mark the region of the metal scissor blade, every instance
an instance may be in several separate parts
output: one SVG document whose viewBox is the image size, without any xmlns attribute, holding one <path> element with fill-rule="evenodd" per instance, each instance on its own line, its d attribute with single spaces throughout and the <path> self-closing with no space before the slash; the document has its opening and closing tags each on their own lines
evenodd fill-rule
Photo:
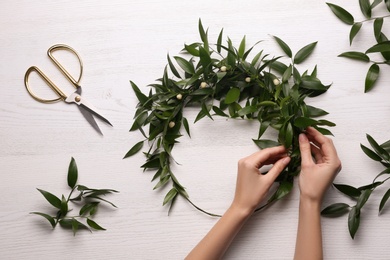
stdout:
<svg viewBox="0 0 390 260">
<path fill-rule="evenodd" d="M 88 104 L 90 103 L 84 100 L 86 99 L 82 99 L 81 103 L 78 105 L 81 106 L 91 113 L 92 114 L 100 119 L 111 126 L 113 126 L 109 121 L 98 113 L 97 113 L 95 108 L 90 104 Z"/>
<path fill-rule="evenodd" d="M 94 118 L 93 119 L 93 115 L 97 117 L 103 121 L 111 126 L 113 125 L 105 118 L 98 113 L 97 114 L 97 109 L 86 100 L 80 96 L 81 92 L 81 87 L 78 87 L 76 91 L 70 95 L 65 99 L 65 102 L 70 103 L 74 103 L 78 105 L 80 111 L 86 119 L 93 127 L 98 132 L 103 135 Z"/>
<path fill-rule="evenodd" d="M 104 135 L 103 134 L 100 129 L 92 115 L 84 106 L 80 105 L 78 105 L 78 107 L 80 111 L 85 118 L 96 131 L 102 135 Z"/>
</svg>

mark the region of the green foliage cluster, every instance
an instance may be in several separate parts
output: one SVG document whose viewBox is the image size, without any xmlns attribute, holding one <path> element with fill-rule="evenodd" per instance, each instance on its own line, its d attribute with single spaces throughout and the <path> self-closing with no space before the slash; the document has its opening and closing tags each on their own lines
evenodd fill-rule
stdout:
<svg viewBox="0 0 390 260">
<path fill-rule="evenodd" d="M 348 221 L 348 226 L 351 237 L 354 238 L 359 227 L 361 215 L 361 210 L 368 200 L 375 189 L 386 182 L 390 177 L 386 177 L 384 180 L 379 180 L 381 176 L 388 176 L 390 173 L 390 140 L 380 145 L 369 135 L 367 133 L 367 139 L 372 149 L 369 148 L 361 144 L 361 148 L 366 155 L 373 160 L 378 162 L 386 168 L 377 175 L 370 184 L 359 187 L 358 188 L 343 184 L 334 184 L 334 187 L 344 194 L 356 201 L 355 205 L 351 206 L 345 203 L 335 203 L 325 208 L 321 212 L 323 216 L 336 217 L 341 216 L 349 212 Z M 383 196 L 379 205 L 379 212 L 380 214 L 390 196 L 390 189 L 388 189 Z"/>
<path fill-rule="evenodd" d="M 190 137 L 190 130 L 188 121 L 183 114 L 184 109 L 189 106 L 201 108 L 194 122 L 206 117 L 212 120 L 214 116 L 258 121 L 260 125 L 258 135 L 253 141 L 261 148 L 271 147 L 282 144 L 289 149 L 292 160 L 276 181 L 279 183 L 278 189 L 268 201 L 267 205 L 282 198 L 290 192 L 293 186 L 293 178 L 299 173 L 300 161 L 300 154 L 298 146 L 298 136 L 306 128 L 310 126 L 314 127 L 324 134 L 332 134 L 326 127 L 336 125 L 329 121 L 315 118 L 328 114 L 326 111 L 306 104 L 306 98 L 320 95 L 327 91 L 330 85 L 324 85 L 317 77 L 317 66 L 310 72 L 299 72 L 297 65 L 305 61 L 315 49 L 317 43 L 313 42 L 303 47 L 294 55 L 289 46 L 282 39 L 272 36 L 290 61 L 286 64 L 280 61 L 282 56 L 276 57 L 266 54 L 262 50 L 249 59 L 256 44 L 247 49 L 245 35 L 236 49 L 230 37 L 223 44 L 223 28 L 220 32 L 216 44 L 210 44 L 208 34 L 200 20 L 198 25 L 201 41 L 184 45 L 183 56 L 167 57 L 168 63 L 161 78 L 157 79 L 157 83 L 152 84 L 148 95 L 144 94 L 134 82 L 130 83 L 139 101 L 130 131 L 139 130 L 145 138 L 133 146 L 124 157 L 126 158 L 138 153 L 146 144 L 150 147 L 144 154 L 147 160 L 140 168 L 155 171 L 152 181 L 157 181 L 154 190 L 171 183 L 172 187 L 165 196 L 163 203 L 172 205 L 178 196 L 182 196 L 198 209 L 207 214 L 214 215 L 201 209 L 189 200 L 188 194 L 171 169 L 172 157 L 171 152 L 184 130 Z M 267 128 L 274 128 L 278 133 L 277 140 L 261 139 Z"/>
<path fill-rule="evenodd" d="M 106 230 L 95 222 L 92 218 L 96 213 L 101 201 L 105 202 L 116 208 L 114 204 L 101 197 L 108 194 L 117 193 L 118 191 L 110 189 L 97 189 L 89 188 L 83 185 L 77 184 L 78 174 L 77 165 L 73 157 L 71 159 L 68 170 L 67 180 L 68 186 L 72 189 L 67 197 L 62 195 L 61 199 L 53 194 L 41 189 L 37 189 L 44 197 L 57 211 L 55 215 L 39 212 L 31 212 L 31 214 L 35 214 L 43 217 L 48 220 L 52 227 L 55 228 L 59 222 L 61 227 L 72 229 L 74 236 L 79 229 L 86 229 L 91 231 L 91 228 L 95 230 Z M 69 207 L 70 202 L 79 204 L 81 208 L 78 215 L 74 216 L 68 216 L 68 214 L 71 210 Z M 72 196 L 74 192 L 78 192 L 77 196 Z M 80 221 L 81 220 L 85 220 L 86 224 Z"/>
<path fill-rule="evenodd" d="M 363 25 L 365 23 L 373 21 L 373 33 L 377 44 L 370 47 L 364 52 L 358 51 L 350 51 L 342 53 L 338 56 L 370 63 L 372 63 L 367 72 L 365 80 L 365 92 L 369 92 L 375 85 L 380 73 L 380 69 L 379 65 L 390 65 L 390 42 L 387 37 L 382 31 L 384 19 L 390 17 L 390 14 L 388 15 L 376 17 L 372 17 L 373 9 L 379 5 L 386 8 L 387 11 L 390 12 L 390 0 L 374 0 L 371 4 L 369 0 L 359 0 L 360 8 L 363 14 L 368 19 L 361 21 L 355 21 L 354 17 L 345 9 L 335 4 L 327 3 L 327 4 L 335 15 L 343 22 L 351 26 L 349 37 L 350 45 L 352 45 L 353 40 L 359 32 Z M 379 53 L 383 56 L 383 61 L 375 61 L 367 55 L 370 54 L 376 54 Z"/>
</svg>

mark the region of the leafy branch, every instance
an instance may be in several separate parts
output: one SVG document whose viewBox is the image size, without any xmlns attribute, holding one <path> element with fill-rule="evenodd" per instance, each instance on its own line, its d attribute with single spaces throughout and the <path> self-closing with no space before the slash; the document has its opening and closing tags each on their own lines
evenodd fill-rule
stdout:
<svg viewBox="0 0 390 260">
<path fill-rule="evenodd" d="M 369 48 L 365 52 L 357 51 L 350 51 L 341 53 L 338 57 L 343 57 L 368 63 L 372 63 L 368 70 L 365 80 L 365 92 L 369 92 L 375 85 L 380 73 L 380 65 L 390 65 L 390 42 L 387 37 L 382 31 L 383 24 L 385 19 L 390 17 L 390 15 L 379 16 L 377 17 L 372 17 L 373 9 L 379 5 L 384 7 L 384 5 L 389 13 L 390 11 L 390 0 L 374 0 L 371 4 L 369 0 L 359 0 L 360 10 L 367 19 L 362 21 L 355 21 L 354 17 L 345 9 L 335 4 L 327 3 L 327 4 L 335 15 L 343 22 L 351 26 L 349 37 L 350 45 L 352 45 L 354 39 L 362 27 L 364 23 L 373 21 L 373 32 L 377 43 Z M 381 61 L 373 61 L 367 54 L 379 53 L 385 58 Z M 379 4 L 383 3 L 383 5 Z"/>
<path fill-rule="evenodd" d="M 378 162 L 386 168 L 382 171 L 373 179 L 372 183 L 356 188 L 352 186 L 343 184 L 334 184 L 335 188 L 344 194 L 356 201 L 355 205 L 351 206 L 345 203 L 335 203 L 323 209 L 321 213 L 323 216 L 334 217 L 341 216 L 349 212 L 348 221 L 348 226 L 351 237 L 354 238 L 360 224 L 361 210 L 368 200 L 373 191 L 390 179 L 389 175 L 390 173 L 390 140 L 380 145 L 369 135 L 367 133 L 367 139 L 372 149 L 369 148 L 361 144 L 361 148 L 366 155 L 373 160 Z M 390 190 L 389 188 L 383 196 L 379 206 L 379 212 L 380 214 L 390 196 Z M 387 176 L 385 179 L 381 180 L 378 179 L 383 176 Z"/>
<path fill-rule="evenodd" d="M 254 143 L 262 149 L 282 144 L 289 149 L 292 160 L 289 165 L 276 180 L 280 185 L 264 207 L 286 196 L 293 189 L 293 178 L 299 173 L 300 161 L 300 153 L 298 145 L 298 136 L 306 128 L 310 126 L 314 127 L 324 134 L 332 134 L 324 127 L 336 125 L 330 121 L 314 118 L 328 115 L 326 111 L 306 104 L 306 98 L 320 95 L 326 92 L 331 85 L 323 85 L 317 77 L 317 66 L 309 74 L 308 69 L 301 74 L 297 67 L 306 60 L 315 49 L 317 42 L 310 43 L 302 48 L 294 55 L 289 46 L 281 38 L 273 37 L 291 62 L 286 64 L 280 61 L 283 56 L 273 56 L 260 51 L 250 58 L 256 44 L 247 48 L 245 35 L 237 48 L 228 36 L 225 44 L 222 29 L 215 44 L 209 43 L 208 32 L 199 20 L 198 27 L 201 41 L 184 45 L 183 56 L 167 56 L 168 61 L 163 74 L 151 87 L 148 95 L 144 94 L 134 82 L 130 82 L 133 90 L 139 101 L 130 131 L 140 130 L 145 139 L 136 143 L 123 158 L 132 156 L 141 150 L 146 143 L 149 147 L 145 153 L 146 161 L 140 168 L 155 172 L 152 181 L 158 181 L 153 189 L 159 189 L 171 183 L 172 187 L 165 196 L 163 204 L 172 206 L 177 197 L 181 196 L 197 209 L 212 216 L 219 216 L 208 212 L 195 205 L 190 199 L 185 189 L 171 169 L 171 163 L 175 162 L 171 154 L 173 148 L 184 131 L 191 137 L 188 120 L 183 116 L 184 109 L 189 106 L 201 108 L 194 122 L 206 117 L 213 120 L 214 115 L 233 119 L 252 120 L 260 122 L 258 137 L 253 139 Z M 262 139 L 263 134 L 270 128 L 278 131 L 277 140 Z"/>
<path fill-rule="evenodd" d="M 32 212 L 29 214 L 35 214 L 45 218 L 51 225 L 54 229 L 58 224 L 65 228 L 73 229 L 73 234 L 75 235 L 79 229 L 86 229 L 91 231 L 91 228 L 95 230 L 106 230 L 91 218 L 96 214 L 101 201 L 107 203 L 116 208 L 114 204 L 101 197 L 108 194 L 117 193 L 118 191 L 110 189 L 95 189 L 86 187 L 86 186 L 77 184 L 78 174 L 77 165 L 73 157 L 71 159 L 68 170 L 67 180 L 68 186 L 72 189 L 67 197 L 67 199 L 63 194 L 60 198 L 45 190 L 37 189 L 44 197 L 57 211 L 55 215 L 39 212 Z M 72 216 L 68 216 L 68 213 L 72 210 L 68 208 L 70 202 L 79 204 L 81 208 L 78 215 Z M 75 192 L 79 194 L 74 195 Z"/>
</svg>

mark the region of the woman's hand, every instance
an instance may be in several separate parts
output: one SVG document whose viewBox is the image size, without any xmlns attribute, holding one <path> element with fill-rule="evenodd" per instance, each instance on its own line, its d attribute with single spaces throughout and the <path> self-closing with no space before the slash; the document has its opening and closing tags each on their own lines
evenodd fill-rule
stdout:
<svg viewBox="0 0 390 260">
<path fill-rule="evenodd" d="M 341 163 L 334 146 L 332 140 L 326 137 L 316 130 L 315 128 L 310 127 L 306 130 L 306 134 L 301 134 L 299 137 L 300 148 L 302 161 L 301 162 L 301 172 L 299 178 L 299 184 L 301 196 L 301 199 L 307 199 L 314 202 L 321 203 L 324 195 L 328 187 L 330 186 L 337 174 L 341 169 Z"/>
<path fill-rule="evenodd" d="M 287 165 L 291 159 L 286 155 L 286 150 L 282 145 L 277 147 L 269 148 L 262 150 L 242 159 L 238 163 L 238 170 L 236 187 L 234 199 L 232 205 L 233 208 L 237 208 L 249 214 L 253 212 L 258 205 L 264 198 L 277 177 Z M 270 170 L 265 174 L 260 173 L 260 168 L 265 165 L 268 165 L 273 164 Z"/>
</svg>

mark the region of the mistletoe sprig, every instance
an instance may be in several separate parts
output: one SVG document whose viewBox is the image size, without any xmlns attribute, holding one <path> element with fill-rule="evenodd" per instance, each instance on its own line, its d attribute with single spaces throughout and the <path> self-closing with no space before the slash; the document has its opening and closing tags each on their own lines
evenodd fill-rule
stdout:
<svg viewBox="0 0 390 260">
<path fill-rule="evenodd" d="M 390 12 L 390 0 L 374 0 L 371 4 L 369 0 L 359 0 L 360 9 L 367 20 L 359 21 L 355 21 L 354 17 L 345 9 L 335 4 L 327 3 L 327 4 L 335 15 L 343 22 L 351 26 L 349 36 L 350 46 L 364 24 L 373 21 L 373 33 L 377 44 L 370 47 L 364 52 L 358 51 L 350 51 L 342 53 L 338 56 L 361 61 L 372 64 L 369 68 L 365 80 L 365 92 L 369 92 L 375 85 L 380 73 L 380 69 L 379 65 L 390 65 L 390 42 L 387 37 L 382 31 L 383 24 L 385 19 L 390 17 L 390 14 L 376 17 L 372 17 L 373 9 L 378 6 L 386 7 L 386 11 Z M 381 61 L 375 61 L 367 55 L 376 53 L 379 53 L 385 58 Z"/>
<path fill-rule="evenodd" d="M 78 174 L 77 165 L 73 157 L 71 159 L 68 170 L 67 180 L 68 186 L 72 189 L 67 197 L 62 195 L 61 199 L 53 194 L 41 189 L 37 189 L 52 206 L 57 210 L 55 215 L 39 212 L 31 212 L 31 214 L 35 214 L 44 217 L 51 225 L 54 229 L 59 223 L 61 227 L 72 229 L 74 236 L 79 229 L 86 229 L 91 231 L 91 229 L 98 230 L 106 230 L 95 222 L 92 218 L 96 213 L 101 202 L 107 203 L 116 208 L 114 204 L 101 197 L 106 195 L 119 192 L 112 189 L 97 189 L 89 188 L 83 185 L 77 184 Z M 68 214 L 71 210 L 69 207 L 70 202 L 79 204 L 81 208 L 78 215 L 72 216 L 68 216 Z M 75 191 L 79 193 L 75 197 L 74 195 Z"/>
<path fill-rule="evenodd" d="M 322 210 L 322 216 L 336 217 L 341 216 L 349 212 L 348 221 L 348 226 L 351 238 L 354 238 L 359 227 L 361 215 L 361 210 L 368 200 L 373 191 L 390 179 L 389 175 L 390 173 L 390 140 L 380 145 L 378 143 L 374 138 L 367 134 L 367 139 L 372 149 L 369 148 L 362 144 L 361 143 L 361 148 L 366 155 L 373 160 L 378 162 L 386 168 L 377 175 L 370 184 L 359 187 L 358 188 L 343 184 L 333 184 L 336 189 L 356 201 L 355 205 L 351 206 L 345 203 L 335 203 Z M 383 196 L 379 205 L 379 214 L 382 211 L 386 203 L 390 197 L 390 189 L 388 189 Z M 382 180 L 379 178 L 384 176 L 387 177 Z"/>
<path fill-rule="evenodd" d="M 297 65 L 305 61 L 316 47 L 316 41 L 303 47 L 294 55 L 288 45 L 278 37 L 272 36 L 291 62 L 286 64 L 280 61 L 282 56 L 275 57 L 261 51 L 249 58 L 256 45 L 247 48 L 245 35 L 236 49 L 230 37 L 223 44 L 223 28 L 220 32 L 216 44 L 209 43 L 208 32 L 199 20 L 198 27 L 201 41 L 184 45 L 183 56 L 167 57 L 168 63 L 161 78 L 157 79 L 157 83 L 151 84 L 149 94 L 145 95 L 134 82 L 130 83 L 139 101 L 130 131 L 140 130 L 145 139 L 135 144 L 124 157 L 129 157 L 141 150 L 146 143 L 149 147 L 145 153 L 146 161 L 141 167 L 145 170 L 155 171 L 152 181 L 158 181 L 153 189 L 158 189 L 171 183 L 172 187 L 165 196 L 163 203 L 173 205 L 176 198 L 180 195 L 199 210 L 213 216 L 219 216 L 208 212 L 195 205 L 190 199 L 185 189 L 171 169 L 173 147 L 177 144 L 184 130 L 190 136 L 189 122 L 182 113 L 187 106 L 198 106 L 200 110 L 194 122 L 206 117 L 212 120 L 215 115 L 235 119 L 254 120 L 260 123 L 258 136 L 252 140 L 261 148 L 271 147 L 282 144 L 289 149 L 292 160 L 289 165 L 276 180 L 279 184 L 278 189 L 263 207 L 282 198 L 290 192 L 293 186 L 293 178 L 299 173 L 300 161 L 300 154 L 298 146 L 298 135 L 310 125 L 327 135 L 332 133 L 323 126 L 335 126 L 331 121 L 313 119 L 328 114 L 325 110 L 305 104 L 306 97 L 315 97 L 327 91 L 330 85 L 324 85 L 317 77 L 317 66 L 310 73 L 307 71 L 300 73 Z M 277 140 L 261 139 L 268 127 L 278 131 Z"/>
</svg>

